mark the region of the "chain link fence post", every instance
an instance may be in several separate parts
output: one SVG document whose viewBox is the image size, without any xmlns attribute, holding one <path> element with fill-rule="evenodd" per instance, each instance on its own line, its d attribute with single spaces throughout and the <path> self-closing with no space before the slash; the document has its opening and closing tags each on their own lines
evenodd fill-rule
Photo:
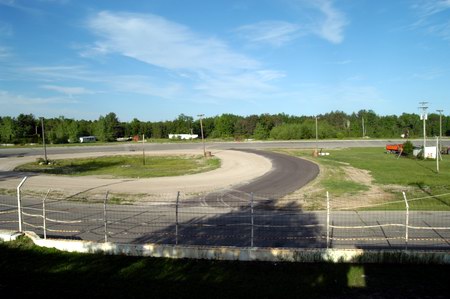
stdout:
<svg viewBox="0 0 450 299">
<path fill-rule="evenodd" d="M 175 219 L 176 223 L 175 228 L 175 245 L 178 245 L 178 238 L 179 214 L 179 203 L 180 191 L 177 192 L 176 204 Z"/>
<path fill-rule="evenodd" d="M 405 250 L 408 250 L 408 246 L 409 232 L 409 206 L 407 198 L 405 192 L 402 192 L 406 207 L 406 213 L 405 230 Z"/>
<path fill-rule="evenodd" d="M 253 247 L 254 247 L 254 195 L 252 191 L 251 193 L 251 199 L 250 203 L 251 211 L 251 239 L 250 246 Z"/>
<path fill-rule="evenodd" d="M 21 188 L 27 179 L 26 175 L 22 180 L 17 187 L 17 202 L 18 216 L 19 228 L 19 232 L 22 232 L 23 221 L 22 217 L 22 213 L 21 194 Z"/>
<path fill-rule="evenodd" d="M 327 250 L 329 248 L 330 240 L 330 204 L 329 197 L 329 193 L 327 190 L 326 194 L 327 202 L 327 217 L 326 222 L 327 220 L 326 233 L 326 246 Z"/>
<path fill-rule="evenodd" d="M 108 242 L 107 222 L 107 203 L 109 192 L 110 191 L 107 191 L 105 196 L 104 203 L 104 241 L 105 243 Z"/>
<path fill-rule="evenodd" d="M 43 199 L 42 204 L 42 208 L 43 226 L 43 233 L 44 239 L 47 239 L 46 228 L 46 207 L 45 203 L 49 193 L 50 193 L 51 189 L 48 189 L 48 190 L 44 198 Z"/>
</svg>

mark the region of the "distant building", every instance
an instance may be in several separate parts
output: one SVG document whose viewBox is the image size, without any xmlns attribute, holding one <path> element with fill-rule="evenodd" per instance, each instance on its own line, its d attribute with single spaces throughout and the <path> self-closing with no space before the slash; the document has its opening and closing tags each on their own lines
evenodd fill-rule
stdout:
<svg viewBox="0 0 450 299">
<path fill-rule="evenodd" d="M 80 142 L 81 143 L 94 142 L 96 141 L 96 137 L 94 136 L 83 136 L 79 138 Z"/>
<path fill-rule="evenodd" d="M 197 134 L 169 134 L 169 139 L 180 139 L 187 140 L 199 138 Z"/>
</svg>

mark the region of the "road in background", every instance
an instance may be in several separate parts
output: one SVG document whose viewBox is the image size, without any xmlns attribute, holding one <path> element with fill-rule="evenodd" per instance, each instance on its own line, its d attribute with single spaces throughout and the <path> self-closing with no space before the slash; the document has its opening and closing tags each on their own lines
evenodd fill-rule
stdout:
<svg viewBox="0 0 450 299">
<path fill-rule="evenodd" d="M 302 148 L 309 149 L 318 148 L 329 149 L 336 148 L 359 147 L 379 147 L 384 150 L 386 144 L 391 143 L 404 143 L 405 139 L 388 139 L 384 140 L 319 140 L 318 142 L 309 140 L 303 141 L 255 141 L 233 142 L 206 142 L 206 150 L 247 149 L 263 149 L 286 148 Z M 142 143 L 131 142 L 121 143 L 118 142 L 106 145 L 87 146 L 69 146 L 47 147 L 47 153 L 50 157 L 53 154 L 85 153 L 96 152 L 100 152 L 104 153 L 121 151 L 125 152 L 134 151 L 142 151 L 143 146 Z M 203 154 L 203 147 L 201 143 L 197 142 L 170 142 L 166 143 L 146 143 L 144 146 L 146 151 L 177 150 L 185 150 L 198 149 L 200 154 Z M 16 148 L 0 147 L 0 158 L 12 156 L 26 156 L 43 155 L 43 151 L 42 147 L 37 146 L 30 148 Z M 415 145 L 420 146 L 424 141 L 420 139 L 410 141 Z M 442 146 L 450 146 L 450 140 L 443 139 Z M 428 140 L 428 145 L 433 145 L 434 141 Z"/>
</svg>

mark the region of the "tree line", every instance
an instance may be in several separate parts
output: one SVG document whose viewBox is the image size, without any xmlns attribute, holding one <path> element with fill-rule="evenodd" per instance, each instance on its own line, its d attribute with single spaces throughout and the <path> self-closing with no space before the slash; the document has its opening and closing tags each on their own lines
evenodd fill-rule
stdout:
<svg viewBox="0 0 450 299">
<path fill-rule="evenodd" d="M 337 139 L 362 137 L 379 138 L 398 138 L 403 134 L 407 137 L 414 138 L 423 136 L 423 123 L 418 114 L 403 113 L 399 116 L 395 115 L 380 116 L 371 110 L 360 110 L 359 112 L 350 114 L 340 111 L 335 111 L 317 116 L 299 116 L 284 114 L 267 114 L 243 116 L 228 114 L 202 118 L 202 122 L 205 138 L 217 138 L 238 140 L 251 139 L 264 140 L 268 139 L 279 140 L 310 139 L 316 137 L 316 127 L 318 138 L 339 138 Z M 89 120 L 76 120 L 63 117 L 43 119 L 37 118 L 32 114 L 21 114 L 16 117 L 5 116 L 0 118 L 0 143 L 11 143 L 15 144 L 42 143 L 42 121 L 44 124 L 46 141 L 53 144 L 72 143 L 79 142 L 79 136 L 96 136 L 97 140 L 104 142 L 115 141 L 119 138 L 145 134 L 146 138 L 152 138 L 157 139 L 168 138 L 168 134 L 201 134 L 200 119 L 182 114 L 172 121 L 142 121 L 136 118 L 129 122 L 121 122 L 115 113 L 111 112 L 93 121 Z M 426 123 L 427 136 L 438 136 L 440 131 L 440 114 L 430 113 Z M 442 136 L 450 136 L 450 117 L 442 114 Z"/>
</svg>

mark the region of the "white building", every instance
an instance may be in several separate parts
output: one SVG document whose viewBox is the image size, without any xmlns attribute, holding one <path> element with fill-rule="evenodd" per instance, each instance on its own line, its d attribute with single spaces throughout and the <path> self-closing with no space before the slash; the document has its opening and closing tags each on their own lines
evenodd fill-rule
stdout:
<svg viewBox="0 0 450 299">
<path fill-rule="evenodd" d="M 198 134 L 169 134 L 169 139 L 178 139 L 189 140 L 198 138 Z"/>
<path fill-rule="evenodd" d="M 83 136 L 79 138 L 81 144 L 82 143 L 91 142 L 95 142 L 96 140 L 95 136 Z"/>
</svg>

